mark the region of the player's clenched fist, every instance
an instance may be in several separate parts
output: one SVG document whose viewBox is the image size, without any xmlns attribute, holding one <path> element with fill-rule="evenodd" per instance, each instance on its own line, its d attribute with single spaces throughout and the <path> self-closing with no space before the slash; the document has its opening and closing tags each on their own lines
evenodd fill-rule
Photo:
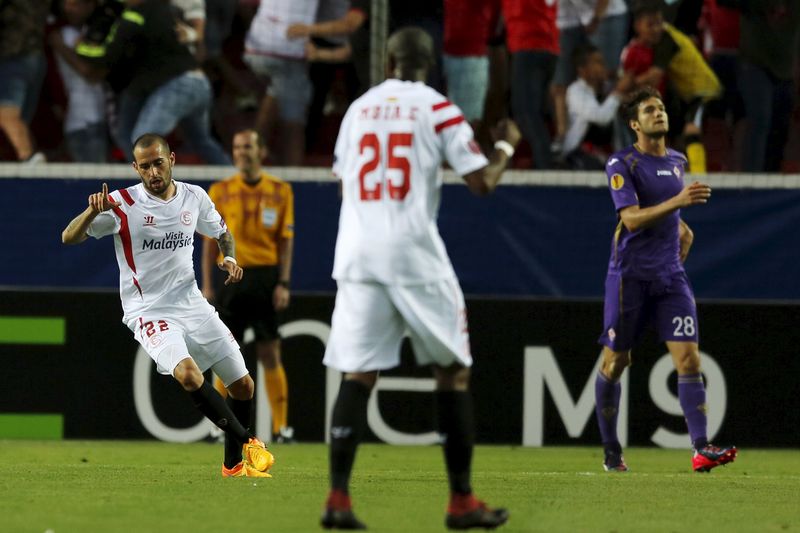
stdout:
<svg viewBox="0 0 800 533">
<path fill-rule="evenodd" d="M 103 183 L 101 192 L 90 195 L 88 201 L 90 208 L 96 213 L 104 212 L 114 207 L 122 205 L 109 197 L 107 184 Z"/>
<path fill-rule="evenodd" d="M 695 182 L 685 187 L 680 194 L 682 200 L 681 205 L 686 206 L 701 204 L 706 204 L 711 195 L 711 189 L 709 185 L 695 181 Z"/>
<path fill-rule="evenodd" d="M 520 141 L 521 137 L 520 131 L 516 123 L 512 119 L 501 119 L 491 130 L 492 137 L 494 141 L 503 141 L 508 142 L 514 149 Z"/>
</svg>

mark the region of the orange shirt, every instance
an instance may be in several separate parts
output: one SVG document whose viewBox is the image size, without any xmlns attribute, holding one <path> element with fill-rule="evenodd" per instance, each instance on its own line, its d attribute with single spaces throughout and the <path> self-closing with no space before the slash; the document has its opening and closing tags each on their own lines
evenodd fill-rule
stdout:
<svg viewBox="0 0 800 533">
<path fill-rule="evenodd" d="M 290 184 L 262 171 L 260 181 L 253 185 L 246 183 L 239 173 L 223 181 L 215 183 L 209 188 L 209 195 L 225 221 L 234 238 L 237 262 L 241 267 L 270 266 L 278 264 L 278 243 L 281 238 L 287 239 L 293 238 L 294 222 L 294 206 L 292 189 Z"/>
</svg>

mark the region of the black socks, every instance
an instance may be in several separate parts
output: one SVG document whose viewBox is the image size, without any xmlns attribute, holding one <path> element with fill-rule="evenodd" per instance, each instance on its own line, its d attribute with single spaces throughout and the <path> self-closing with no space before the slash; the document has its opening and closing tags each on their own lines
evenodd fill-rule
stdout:
<svg viewBox="0 0 800 533">
<path fill-rule="evenodd" d="M 367 405 L 371 390 L 366 385 L 354 380 L 343 380 L 338 395 L 333 411 L 331 426 L 330 465 L 331 487 L 347 493 L 349 481 L 355 459 L 356 449 L 362 438 L 367 422 Z"/>
<path fill-rule="evenodd" d="M 438 430 L 444 438 L 443 447 L 451 493 L 469 494 L 472 490 L 470 483 L 472 453 L 474 442 L 474 414 L 472 400 L 469 392 L 465 391 L 437 390 L 435 394 L 437 413 Z"/>
<path fill-rule="evenodd" d="M 231 435 L 243 442 L 247 442 L 252 435 L 246 429 L 239 421 L 234 413 L 219 393 L 212 387 L 206 379 L 200 388 L 189 393 L 195 406 L 199 410 L 218 427 L 224 431 L 227 435 Z"/>
</svg>

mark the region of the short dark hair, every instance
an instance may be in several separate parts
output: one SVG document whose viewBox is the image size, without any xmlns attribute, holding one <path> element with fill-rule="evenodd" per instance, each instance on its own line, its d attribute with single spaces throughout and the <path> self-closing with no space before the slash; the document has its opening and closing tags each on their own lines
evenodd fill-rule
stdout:
<svg viewBox="0 0 800 533">
<path fill-rule="evenodd" d="M 634 0 L 631 7 L 632 18 L 635 20 L 641 16 L 659 13 L 663 13 L 665 7 L 664 0 Z"/>
<path fill-rule="evenodd" d="M 579 45 L 573 50 L 571 58 L 575 69 L 585 66 L 590 56 L 599 51 L 599 49 L 594 45 L 588 42 Z"/>
<path fill-rule="evenodd" d="M 267 147 L 265 138 L 257 129 L 253 128 L 245 128 L 236 132 L 233 136 L 246 133 L 250 133 L 255 135 L 258 148 L 265 148 Z"/>
<path fill-rule="evenodd" d="M 426 31 L 419 27 L 411 26 L 398 29 L 390 36 L 387 42 L 387 52 L 389 56 L 393 57 L 397 64 L 410 69 L 426 69 L 430 68 L 435 64 L 434 45 L 432 38 Z"/>
<path fill-rule="evenodd" d="M 157 143 L 164 147 L 167 153 L 171 152 L 170 147 L 167 141 L 163 136 L 153 133 L 145 133 L 140 136 L 134 141 L 133 146 L 133 150 L 139 147 L 146 148 L 151 146 Z"/>
<path fill-rule="evenodd" d="M 657 98 L 663 102 L 663 98 L 659 92 L 654 88 L 650 86 L 645 86 L 632 94 L 625 102 L 622 108 L 623 117 L 626 122 L 638 119 L 638 108 L 641 103 L 646 100 L 654 97 Z"/>
</svg>

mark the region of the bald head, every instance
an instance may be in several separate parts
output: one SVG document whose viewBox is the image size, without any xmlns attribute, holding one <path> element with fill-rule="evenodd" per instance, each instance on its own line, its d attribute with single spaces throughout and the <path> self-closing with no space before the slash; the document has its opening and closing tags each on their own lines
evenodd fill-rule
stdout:
<svg viewBox="0 0 800 533">
<path fill-rule="evenodd" d="M 390 63 L 402 70 L 427 70 L 435 64 L 433 41 L 429 34 L 419 27 L 404 27 L 393 33 L 388 40 L 387 52 Z"/>
</svg>

